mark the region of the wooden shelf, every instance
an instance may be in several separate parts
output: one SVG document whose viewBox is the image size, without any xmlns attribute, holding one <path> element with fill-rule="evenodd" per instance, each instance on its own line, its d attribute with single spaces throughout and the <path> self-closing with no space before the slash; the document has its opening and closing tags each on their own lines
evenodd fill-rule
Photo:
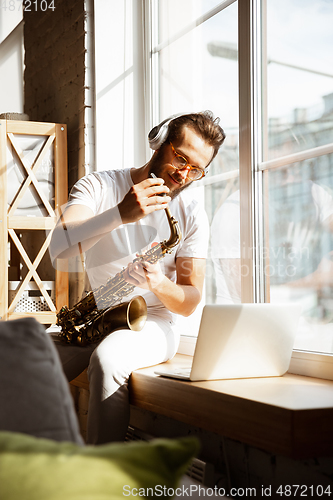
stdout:
<svg viewBox="0 0 333 500">
<path fill-rule="evenodd" d="M 56 217 L 46 217 L 48 218 L 40 217 L 8 217 L 8 229 L 43 229 L 41 230 L 49 229 L 53 229 L 56 223 Z"/>
<path fill-rule="evenodd" d="M 67 132 L 66 125 L 51 123 L 42 123 L 26 121 L 0 120 L 0 231 L 3 244 L 0 249 L 0 272 L 1 276 L 0 297 L 0 319 L 4 320 L 32 316 L 46 324 L 55 322 L 57 310 L 68 302 L 68 274 L 53 268 L 51 261 L 48 257 L 48 247 L 52 230 L 56 223 L 58 210 L 66 203 L 68 194 L 67 185 Z M 52 282 L 52 291 L 46 289 L 45 283 Z M 54 185 L 54 191 L 47 191 L 45 185 Z M 17 288 L 9 290 L 10 282 L 18 284 Z M 33 293 L 29 288 L 32 282 L 35 287 Z M 54 300 L 48 294 L 54 292 Z M 39 292 L 40 299 L 36 298 Z"/>
<path fill-rule="evenodd" d="M 39 312 L 15 312 L 11 314 L 10 318 L 11 320 L 25 318 L 30 317 L 34 318 L 43 324 L 55 324 L 56 322 L 56 312 L 46 311 L 41 311 Z"/>
</svg>

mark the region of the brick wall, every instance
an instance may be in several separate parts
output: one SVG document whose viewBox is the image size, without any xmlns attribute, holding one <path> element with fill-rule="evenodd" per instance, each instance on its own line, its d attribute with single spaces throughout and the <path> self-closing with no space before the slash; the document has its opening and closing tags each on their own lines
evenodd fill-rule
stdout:
<svg viewBox="0 0 333 500">
<path fill-rule="evenodd" d="M 63 123 L 67 124 L 68 136 L 68 185 L 70 189 L 75 182 L 86 173 L 85 144 L 86 138 L 84 117 L 85 113 L 85 73 L 86 69 L 85 44 L 85 0 L 54 0 L 55 10 L 40 11 L 34 12 L 34 2 L 31 3 L 31 12 L 24 11 L 24 23 L 25 69 L 24 75 L 25 97 L 24 112 L 28 114 L 31 121 Z M 71 272 L 69 276 L 70 307 L 81 298 L 84 287 L 84 274 Z"/>
<path fill-rule="evenodd" d="M 25 74 L 24 72 L 25 98 L 24 110 L 32 121 L 46 121 L 60 123 L 66 123 L 68 128 L 68 146 L 69 188 L 80 177 L 84 174 L 84 112 L 85 108 L 84 99 L 85 63 L 84 0 L 54 0 L 55 10 L 40 11 L 34 12 L 34 3 L 31 4 L 31 12 L 24 11 Z"/>
</svg>

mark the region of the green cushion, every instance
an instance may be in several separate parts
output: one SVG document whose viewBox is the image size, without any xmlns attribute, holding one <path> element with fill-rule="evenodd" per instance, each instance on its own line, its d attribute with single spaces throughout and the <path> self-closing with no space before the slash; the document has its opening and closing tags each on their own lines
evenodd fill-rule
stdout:
<svg viewBox="0 0 333 500">
<path fill-rule="evenodd" d="M 117 443 L 95 446 L 81 447 L 72 443 L 54 441 L 11 432 L 0 432 L 0 499 L 12 500 L 96 500 L 123 499 L 129 496 L 168 496 L 160 493 L 165 488 L 176 488 L 179 480 L 186 470 L 192 457 L 198 453 L 198 441 L 194 438 L 183 438 L 174 440 L 158 439 L 148 442 Z M 147 488 L 152 488 L 147 494 Z"/>
</svg>

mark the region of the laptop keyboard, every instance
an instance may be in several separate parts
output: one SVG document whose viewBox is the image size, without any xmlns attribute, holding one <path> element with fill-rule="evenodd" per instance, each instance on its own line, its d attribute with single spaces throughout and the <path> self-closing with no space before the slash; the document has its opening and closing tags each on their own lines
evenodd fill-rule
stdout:
<svg viewBox="0 0 333 500">
<path fill-rule="evenodd" d="M 176 375 L 187 376 L 189 377 L 191 372 L 191 367 L 183 367 L 175 369 L 173 371 Z"/>
</svg>

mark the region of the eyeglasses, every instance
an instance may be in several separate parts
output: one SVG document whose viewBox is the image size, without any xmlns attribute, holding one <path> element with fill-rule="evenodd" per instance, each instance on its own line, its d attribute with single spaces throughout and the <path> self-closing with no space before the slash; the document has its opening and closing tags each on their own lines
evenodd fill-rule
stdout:
<svg viewBox="0 0 333 500">
<path fill-rule="evenodd" d="M 188 161 L 181 155 L 176 152 L 171 142 L 170 143 L 171 147 L 174 154 L 174 157 L 172 161 L 172 165 L 178 170 L 182 170 L 186 168 L 190 168 L 187 175 L 188 179 L 193 180 L 198 180 L 205 176 L 206 175 L 204 170 L 198 167 L 194 167 L 188 163 Z"/>
</svg>

